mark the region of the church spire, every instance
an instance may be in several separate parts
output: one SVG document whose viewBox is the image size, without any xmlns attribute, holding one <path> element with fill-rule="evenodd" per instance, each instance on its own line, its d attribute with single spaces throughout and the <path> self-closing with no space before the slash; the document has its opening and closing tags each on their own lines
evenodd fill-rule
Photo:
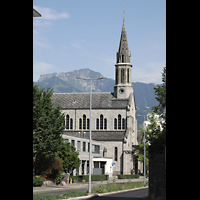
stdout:
<svg viewBox="0 0 200 200">
<path fill-rule="evenodd" d="M 121 37 L 120 40 L 119 49 L 117 53 L 117 63 L 130 63 L 130 61 L 131 53 L 129 51 L 127 38 L 125 25 L 124 18 L 123 19 L 123 24 L 121 33 Z"/>
</svg>

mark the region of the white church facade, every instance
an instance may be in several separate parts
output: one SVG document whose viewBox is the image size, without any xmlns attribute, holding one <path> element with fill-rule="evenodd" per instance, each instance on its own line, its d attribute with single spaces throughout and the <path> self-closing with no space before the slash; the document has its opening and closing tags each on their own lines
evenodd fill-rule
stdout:
<svg viewBox="0 0 200 200">
<path fill-rule="evenodd" d="M 65 137 L 83 138 L 89 141 L 89 128 L 91 122 L 92 139 L 92 143 L 99 143 L 101 152 L 99 156 L 95 154 L 93 157 L 93 161 L 92 168 L 95 168 L 96 162 L 102 158 L 102 160 L 107 158 L 109 164 L 112 159 L 112 168 L 109 172 L 115 175 L 118 174 L 123 174 L 138 173 L 138 163 L 136 163 L 135 147 L 138 145 L 137 136 L 137 127 L 136 110 L 134 94 L 132 82 L 132 75 L 131 54 L 129 50 L 124 20 L 123 23 L 120 41 L 115 67 L 115 81 L 114 92 L 92 93 L 92 102 L 91 121 L 90 118 L 90 93 L 53 93 L 52 99 L 55 107 L 59 105 L 61 106 L 61 111 L 65 116 L 65 129 L 63 135 Z M 88 155 L 81 156 L 81 162 L 88 165 L 88 157 L 89 153 L 85 150 Z M 84 140 L 80 139 L 82 149 Z M 85 175 L 87 170 L 83 171 Z M 81 151 L 79 155 L 83 155 Z M 79 168 L 79 174 L 81 173 Z"/>
</svg>

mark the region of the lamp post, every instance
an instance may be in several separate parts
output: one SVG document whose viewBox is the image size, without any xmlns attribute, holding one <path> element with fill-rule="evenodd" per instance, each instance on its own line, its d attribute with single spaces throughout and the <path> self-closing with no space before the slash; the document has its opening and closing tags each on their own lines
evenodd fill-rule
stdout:
<svg viewBox="0 0 200 200">
<path fill-rule="evenodd" d="M 92 165 L 91 161 L 92 163 L 91 158 L 91 152 L 92 154 L 91 149 L 92 146 L 91 141 L 91 122 L 92 120 L 91 115 L 92 99 L 92 80 L 106 79 L 106 77 L 101 77 L 92 79 L 88 78 L 84 78 L 76 77 L 76 79 L 89 80 L 90 80 L 90 134 L 89 139 L 90 145 L 89 149 L 90 147 L 89 154 L 89 193 L 91 193 L 91 168 L 92 166 L 91 163 Z"/>
<path fill-rule="evenodd" d="M 144 116 L 144 185 L 146 182 L 146 152 L 145 139 L 145 115 L 135 115 L 138 116 Z"/>
</svg>

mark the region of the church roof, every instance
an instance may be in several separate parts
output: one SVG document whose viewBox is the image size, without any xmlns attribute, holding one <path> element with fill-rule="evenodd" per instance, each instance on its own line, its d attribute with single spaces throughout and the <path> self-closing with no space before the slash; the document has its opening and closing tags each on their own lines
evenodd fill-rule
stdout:
<svg viewBox="0 0 200 200">
<path fill-rule="evenodd" d="M 125 133 L 125 131 L 92 131 L 92 140 L 101 141 L 122 141 L 124 137 Z M 82 132 L 80 130 L 78 131 L 64 131 L 64 135 L 67 135 L 76 137 L 80 137 L 78 132 Z M 89 131 L 85 131 L 84 129 L 85 134 L 85 138 L 89 139 Z"/>
<path fill-rule="evenodd" d="M 90 107 L 90 93 L 54 93 L 52 96 L 52 101 L 54 102 L 54 106 L 52 107 L 57 107 L 59 104 L 61 107 L 61 109 L 89 109 Z M 108 93 L 105 92 L 101 93 L 92 93 L 92 109 L 110 109 L 114 108 L 123 109 L 128 105 L 129 99 L 130 98 L 124 99 L 118 99 L 114 97 L 114 93 Z"/>
</svg>

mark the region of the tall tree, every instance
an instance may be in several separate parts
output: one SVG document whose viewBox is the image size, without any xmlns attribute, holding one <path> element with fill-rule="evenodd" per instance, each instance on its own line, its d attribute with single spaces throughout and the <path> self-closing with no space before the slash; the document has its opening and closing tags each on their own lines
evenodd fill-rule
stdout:
<svg viewBox="0 0 200 200">
<path fill-rule="evenodd" d="M 80 161 L 79 156 L 78 158 L 79 152 L 77 152 L 75 147 L 71 144 L 68 142 L 66 143 L 62 142 L 59 149 L 58 153 L 60 158 L 61 158 L 63 170 L 65 173 L 69 172 L 74 169 L 79 167 L 81 162 Z"/>
<path fill-rule="evenodd" d="M 43 171 L 48 168 L 48 163 L 54 161 L 56 156 L 55 155 L 58 150 L 60 145 L 62 141 L 62 133 L 64 129 L 63 123 L 64 119 L 64 115 L 59 111 L 61 110 L 60 106 L 53 108 L 53 104 L 51 98 L 53 93 L 53 89 L 47 88 L 47 92 L 41 86 L 39 91 L 38 85 L 33 84 L 33 171 L 38 168 L 38 171 Z"/>
</svg>

